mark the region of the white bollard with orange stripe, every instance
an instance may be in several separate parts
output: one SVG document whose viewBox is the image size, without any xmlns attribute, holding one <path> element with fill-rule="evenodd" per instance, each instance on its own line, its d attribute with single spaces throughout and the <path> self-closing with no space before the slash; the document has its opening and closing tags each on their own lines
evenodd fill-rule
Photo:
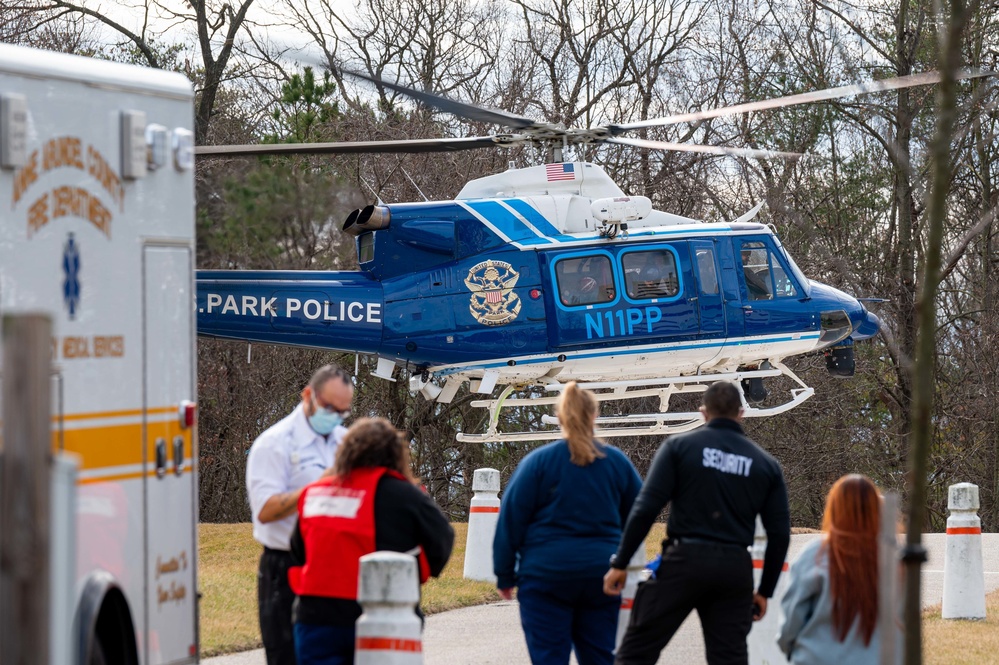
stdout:
<svg viewBox="0 0 999 665">
<path fill-rule="evenodd" d="M 760 621 L 753 622 L 747 641 L 750 665 L 786 665 L 788 661 L 777 645 L 776 640 L 779 622 L 780 602 L 788 584 L 787 577 L 788 564 L 786 560 L 782 567 L 782 571 L 773 595 L 769 600 L 766 613 Z M 761 519 L 757 517 L 752 555 L 754 574 L 754 589 L 758 587 L 761 578 L 767 541 L 766 535 Z"/>
<path fill-rule="evenodd" d="M 942 617 L 946 619 L 984 619 L 986 615 L 983 556 L 982 551 L 981 522 L 977 512 L 979 505 L 979 487 L 970 483 L 960 483 L 949 487 L 948 509 L 952 512 L 947 521 L 942 610 Z"/>
<path fill-rule="evenodd" d="M 364 611 L 356 622 L 355 665 L 422 665 L 422 624 L 414 609 L 420 598 L 419 577 L 416 558 L 409 554 L 380 551 L 361 557 L 358 587 L 358 601 Z"/>
<path fill-rule="evenodd" d="M 470 505 L 463 575 L 465 579 L 495 582 L 496 578 L 494 574 L 492 549 L 499 516 L 500 502 L 498 495 L 500 488 L 500 473 L 497 469 L 485 468 L 474 471 L 472 488 L 474 493 Z"/>
<path fill-rule="evenodd" d="M 627 628 L 633 607 L 638 585 L 642 580 L 642 573 L 646 564 L 646 550 L 644 539 L 628 563 L 626 581 L 621 596 L 621 602 L 617 626 L 615 650 L 619 647 Z"/>
</svg>

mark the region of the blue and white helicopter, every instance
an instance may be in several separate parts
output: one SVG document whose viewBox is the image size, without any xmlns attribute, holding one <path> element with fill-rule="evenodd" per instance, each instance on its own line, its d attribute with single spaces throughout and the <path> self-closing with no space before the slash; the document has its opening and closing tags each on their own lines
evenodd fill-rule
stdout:
<svg viewBox="0 0 999 665">
<path fill-rule="evenodd" d="M 561 388 L 572 379 L 597 393 L 598 401 L 659 398 L 659 409 L 652 413 L 599 418 L 599 437 L 659 435 L 692 429 L 702 422 L 699 412 L 669 410 L 672 395 L 704 391 L 714 381 L 732 381 L 741 389 L 748 417 L 775 416 L 799 405 L 815 393 L 784 364 L 788 357 L 822 351 L 831 375 L 846 377 L 854 374 L 853 343 L 877 335 L 881 322 L 857 298 L 805 277 L 769 226 L 753 221 L 762 204 L 728 223 L 708 223 L 653 209 L 649 198 L 626 195 L 596 163 L 562 161 L 562 147 L 608 142 L 650 149 L 687 150 L 752 157 L 788 157 L 784 153 L 656 142 L 621 136 L 631 130 L 937 82 L 938 74 L 928 73 L 630 124 L 568 130 L 378 80 L 371 81 L 458 116 L 512 127 L 510 134 L 470 138 L 348 143 L 200 147 L 200 156 L 239 156 L 259 154 L 439 151 L 534 143 L 551 148 L 551 163 L 506 171 L 471 181 L 450 201 L 370 205 L 349 215 L 342 230 L 355 237 L 359 271 L 199 271 L 197 275 L 198 334 L 205 336 L 378 355 L 376 376 L 390 381 L 399 365 L 410 371 L 410 388 L 435 402 L 450 403 L 465 382 L 484 399 L 472 403 L 491 410 L 486 433 L 459 433 L 460 442 L 558 439 L 555 416 L 542 417 L 549 431 L 499 432 L 501 408 L 553 405 Z M 782 404 L 763 407 L 765 378 L 787 376 L 795 386 Z"/>
</svg>

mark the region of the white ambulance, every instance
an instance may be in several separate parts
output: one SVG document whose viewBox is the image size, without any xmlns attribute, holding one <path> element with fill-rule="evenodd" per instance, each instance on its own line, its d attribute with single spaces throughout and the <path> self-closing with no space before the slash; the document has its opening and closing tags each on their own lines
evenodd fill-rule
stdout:
<svg viewBox="0 0 999 665">
<path fill-rule="evenodd" d="M 194 255 L 193 94 L 190 82 L 178 74 L 0 44 L 0 314 L 45 311 L 53 321 L 53 444 L 79 456 L 75 609 L 72 640 L 75 662 L 82 665 L 188 663 L 198 661 L 197 598 L 197 445 L 193 402 L 196 392 L 193 269 Z"/>
</svg>

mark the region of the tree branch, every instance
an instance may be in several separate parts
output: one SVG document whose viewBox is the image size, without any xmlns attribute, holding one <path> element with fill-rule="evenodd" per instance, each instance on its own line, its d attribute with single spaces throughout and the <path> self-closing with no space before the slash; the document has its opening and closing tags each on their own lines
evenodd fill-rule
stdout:
<svg viewBox="0 0 999 665">
<path fill-rule="evenodd" d="M 115 21 L 96 11 L 61 0 L 50 0 L 52 8 L 61 8 L 92 17 L 123 35 L 135 44 L 146 59 L 150 67 L 158 69 L 162 66 L 146 42 L 144 38 L 134 33 Z"/>
<path fill-rule="evenodd" d="M 994 222 L 999 212 L 999 207 L 994 207 L 981 218 L 977 224 L 968 231 L 965 234 L 949 254 L 945 260 L 943 269 L 940 275 L 940 281 L 945 280 L 958 264 L 969 244 L 979 235 Z"/>
</svg>

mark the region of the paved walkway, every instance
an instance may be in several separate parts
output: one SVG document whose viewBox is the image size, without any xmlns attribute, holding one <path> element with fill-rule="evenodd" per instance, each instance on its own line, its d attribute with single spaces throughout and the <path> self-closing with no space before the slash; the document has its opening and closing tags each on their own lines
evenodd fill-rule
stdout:
<svg viewBox="0 0 999 665">
<path fill-rule="evenodd" d="M 457 665 L 467 663 L 479 665 L 505 665 L 529 662 L 516 602 L 500 602 L 436 614 L 428 617 L 423 641 L 425 665 Z M 692 613 L 663 653 L 659 663 L 704 663 L 704 646 L 697 615 Z M 943 565 L 945 546 L 943 534 L 926 534 L 923 541 L 929 552 L 929 560 L 923 570 L 922 598 L 924 607 L 940 604 L 942 599 Z M 983 534 L 983 551 L 986 591 L 999 589 L 999 534 Z M 244 653 L 203 660 L 207 665 L 265 665 L 262 649 Z M 793 535 L 789 557 L 792 561 L 804 546 L 817 535 Z M 775 606 L 770 611 L 779 611 Z"/>
</svg>

